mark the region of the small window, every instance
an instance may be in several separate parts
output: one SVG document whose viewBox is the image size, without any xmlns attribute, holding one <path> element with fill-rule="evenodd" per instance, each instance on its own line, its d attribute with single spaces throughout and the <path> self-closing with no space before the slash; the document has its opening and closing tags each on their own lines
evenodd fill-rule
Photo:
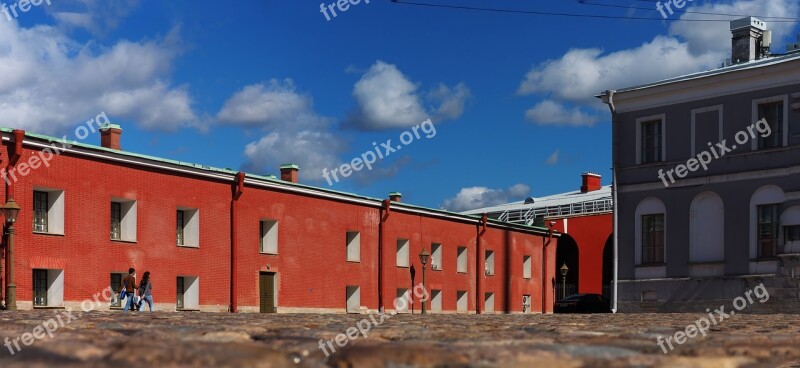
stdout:
<svg viewBox="0 0 800 368">
<path fill-rule="evenodd" d="M 659 264 L 664 262 L 664 214 L 642 215 L 642 264 Z"/>
<path fill-rule="evenodd" d="M 758 246 L 758 258 L 765 258 L 775 256 L 778 237 L 779 219 L 778 213 L 779 211 L 779 204 L 757 205 L 757 213 L 758 217 L 757 222 Z"/>
<path fill-rule="evenodd" d="M 410 305 L 412 302 L 410 295 L 409 289 L 405 288 L 397 288 L 397 297 L 395 300 L 394 304 L 397 313 L 408 313 L 410 310 Z"/>
<path fill-rule="evenodd" d="M 785 237 L 785 241 L 788 242 L 796 242 L 800 241 L 800 225 L 794 225 L 792 226 L 786 226 L 784 227 Z"/>
<path fill-rule="evenodd" d="M 110 224 L 110 238 L 113 240 L 135 242 L 137 233 L 136 229 L 137 217 L 137 203 L 135 200 L 123 199 L 112 199 L 111 203 Z"/>
<path fill-rule="evenodd" d="M 660 162 L 663 158 L 662 135 L 662 119 L 641 122 L 641 135 L 640 139 L 641 155 L 641 163 L 646 164 L 644 163 Z"/>
<path fill-rule="evenodd" d="M 431 297 L 430 307 L 431 313 L 441 313 L 442 311 L 442 295 L 441 290 L 433 289 L 432 288 L 430 299 Z"/>
<path fill-rule="evenodd" d="M 260 220 L 260 252 L 268 254 L 278 254 L 278 232 L 279 226 L 277 220 Z"/>
<path fill-rule="evenodd" d="M 47 270 L 35 269 L 33 272 L 34 301 L 34 306 L 45 307 L 48 305 L 47 290 L 48 279 L 47 276 Z"/>
<path fill-rule="evenodd" d="M 199 310 L 200 306 L 199 301 L 199 293 L 200 289 L 199 284 L 199 278 L 195 276 L 177 276 L 176 295 L 176 310 Z"/>
<path fill-rule="evenodd" d="M 34 307 L 63 307 L 64 301 L 64 271 L 60 269 L 33 269 L 33 303 Z"/>
<path fill-rule="evenodd" d="M 347 261 L 354 262 L 360 262 L 360 232 L 354 231 L 348 231 L 346 234 L 346 247 Z"/>
<path fill-rule="evenodd" d="M 468 312 L 468 292 L 466 291 L 457 291 L 457 312 L 460 313 L 464 313 Z"/>
<path fill-rule="evenodd" d="M 121 290 L 122 285 L 122 280 L 124 276 L 122 273 L 110 273 L 110 286 L 113 294 L 111 298 L 110 305 L 113 308 L 120 308 L 122 307 L 121 303 L 121 299 L 119 298 Z"/>
<path fill-rule="evenodd" d="M 55 234 L 64 235 L 64 191 L 60 190 L 41 188 L 36 188 L 33 193 L 33 233 Z"/>
<path fill-rule="evenodd" d="M 485 265 L 484 270 L 485 274 L 490 276 L 495 274 L 495 264 L 494 251 L 486 251 L 485 254 Z"/>
<path fill-rule="evenodd" d="M 765 119 L 770 128 L 771 133 L 769 136 L 763 137 L 759 134 L 757 138 L 758 140 L 758 149 L 765 149 L 779 147 L 783 146 L 783 132 L 784 108 L 783 101 L 776 102 L 758 104 L 758 121 Z"/>
<path fill-rule="evenodd" d="M 484 313 L 485 313 L 489 314 L 494 313 L 494 293 L 488 292 L 486 294 L 485 292 L 484 305 Z"/>
<path fill-rule="evenodd" d="M 360 303 L 360 286 L 346 286 L 346 313 L 359 313 L 361 304 Z"/>
<path fill-rule="evenodd" d="M 438 271 L 442 270 L 442 245 L 438 243 L 432 243 L 431 248 L 431 269 L 434 270 L 438 270 Z"/>
<path fill-rule="evenodd" d="M 409 267 L 410 257 L 410 243 L 408 239 L 397 239 L 397 250 L 396 261 L 397 267 Z"/>
<path fill-rule="evenodd" d="M 199 228 L 200 222 L 199 209 L 184 207 L 178 207 L 176 211 L 176 237 L 178 246 L 193 247 L 199 247 Z"/>
<path fill-rule="evenodd" d="M 531 279 L 532 277 L 532 266 L 531 257 L 529 256 L 524 256 L 523 259 L 523 278 L 526 279 Z"/>
<path fill-rule="evenodd" d="M 178 277 L 177 279 L 177 283 L 176 290 L 177 294 L 176 309 L 180 310 L 184 309 L 185 303 L 185 285 L 184 278 L 182 277 Z"/>
<path fill-rule="evenodd" d="M 467 248 L 465 247 L 458 247 L 457 250 L 457 272 L 460 273 L 467 273 Z"/>
</svg>

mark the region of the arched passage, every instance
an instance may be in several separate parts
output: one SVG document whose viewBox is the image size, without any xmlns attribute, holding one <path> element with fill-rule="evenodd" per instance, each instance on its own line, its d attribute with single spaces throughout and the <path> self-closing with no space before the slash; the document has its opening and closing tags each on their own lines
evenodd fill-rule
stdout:
<svg viewBox="0 0 800 368">
<path fill-rule="evenodd" d="M 562 234 L 557 243 L 555 272 L 556 270 L 556 299 L 559 300 L 564 297 L 578 292 L 579 268 L 579 251 L 577 243 L 572 237 L 567 234 Z M 561 269 L 564 264 L 568 269 L 566 277 L 562 276 Z"/>
<path fill-rule="evenodd" d="M 611 299 L 611 285 L 613 281 L 613 269 L 614 265 L 613 263 L 614 259 L 613 248 L 613 233 L 607 239 L 603 249 L 602 279 L 602 293 L 606 298 Z"/>
</svg>

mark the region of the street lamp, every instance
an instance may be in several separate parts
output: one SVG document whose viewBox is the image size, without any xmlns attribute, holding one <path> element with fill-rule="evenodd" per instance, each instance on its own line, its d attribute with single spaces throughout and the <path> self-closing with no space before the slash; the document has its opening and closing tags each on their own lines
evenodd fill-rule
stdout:
<svg viewBox="0 0 800 368">
<path fill-rule="evenodd" d="M 566 276 L 568 272 L 569 268 L 567 266 L 565 262 L 560 269 L 560 271 L 562 275 L 562 299 L 566 297 Z"/>
<path fill-rule="evenodd" d="M 430 255 L 425 247 L 419 255 L 420 261 L 422 265 L 422 285 L 425 289 L 426 281 L 425 283 L 426 275 L 426 265 L 430 256 Z M 426 309 L 426 301 L 427 300 L 423 299 L 422 304 L 422 314 L 427 314 Z"/>
<path fill-rule="evenodd" d="M 16 286 L 14 282 L 14 260 L 13 256 L 14 242 L 14 224 L 16 221 L 20 208 L 12 197 L 8 201 L 3 207 L 3 213 L 8 226 L 8 249 L 7 253 L 8 265 L 8 282 L 6 286 L 6 309 L 13 311 L 17 310 L 16 301 Z"/>
</svg>

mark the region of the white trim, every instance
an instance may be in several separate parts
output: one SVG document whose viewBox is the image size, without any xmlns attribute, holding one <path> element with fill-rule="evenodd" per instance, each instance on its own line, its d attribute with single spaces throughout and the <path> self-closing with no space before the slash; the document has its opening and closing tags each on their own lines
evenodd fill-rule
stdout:
<svg viewBox="0 0 800 368">
<path fill-rule="evenodd" d="M 789 111 L 788 94 L 781 95 L 757 99 L 752 100 L 751 111 L 751 124 L 755 124 L 758 120 L 758 105 L 775 102 L 783 102 L 783 126 L 782 129 L 783 137 L 782 147 L 788 147 L 789 126 L 788 122 L 789 118 Z M 758 151 L 758 136 L 751 140 L 751 151 Z"/>
<path fill-rule="evenodd" d="M 661 135 L 662 139 L 661 146 L 661 158 L 660 162 L 666 162 L 666 114 L 659 114 L 644 117 L 640 117 L 636 119 L 636 135 L 635 139 L 636 145 L 636 165 L 642 165 L 641 148 L 641 126 L 643 122 L 647 122 L 657 120 L 661 120 Z"/>
<path fill-rule="evenodd" d="M 718 124 L 719 138 L 719 142 L 722 142 L 723 138 L 723 104 L 701 108 L 691 110 L 691 156 L 695 156 L 697 152 L 696 151 L 696 115 L 699 114 L 714 111 L 718 111 L 719 120 Z"/>
<path fill-rule="evenodd" d="M 754 171 L 732 174 L 724 174 L 698 178 L 689 178 L 670 184 L 671 188 L 696 186 L 734 182 L 752 180 L 758 180 L 777 177 L 783 177 L 800 174 L 800 166 L 793 166 L 785 168 L 765 170 Z M 657 182 L 638 184 L 619 185 L 619 193 L 627 193 L 643 191 L 664 190 L 663 182 L 659 181 Z"/>
</svg>

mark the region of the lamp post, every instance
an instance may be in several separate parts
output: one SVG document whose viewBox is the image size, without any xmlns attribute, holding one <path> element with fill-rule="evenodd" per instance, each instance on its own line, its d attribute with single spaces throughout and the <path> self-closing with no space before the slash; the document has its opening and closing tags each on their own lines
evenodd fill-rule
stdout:
<svg viewBox="0 0 800 368">
<path fill-rule="evenodd" d="M 562 299 L 566 297 L 566 276 L 568 272 L 569 268 L 567 266 L 565 262 L 560 269 L 560 271 L 562 275 Z"/>
<path fill-rule="evenodd" d="M 426 281 L 426 265 L 430 256 L 430 255 L 425 247 L 419 255 L 420 260 L 422 265 L 422 285 L 425 289 Z M 422 301 L 422 314 L 427 314 L 426 309 L 426 301 L 424 298 Z"/>
<path fill-rule="evenodd" d="M 17 311 L 16 300 L 16 286 L 14 282 L 14 260 L 13 256 L 14 244 L 14 224 L 16 221 L 20 208 L 12 197 L 8 201 L 3 207 L 3 211 L 8 227 L 8 248 L 7 252 L 8 266 L 8 281 L 6 287 L 6 310 Z"/>
</svg>

